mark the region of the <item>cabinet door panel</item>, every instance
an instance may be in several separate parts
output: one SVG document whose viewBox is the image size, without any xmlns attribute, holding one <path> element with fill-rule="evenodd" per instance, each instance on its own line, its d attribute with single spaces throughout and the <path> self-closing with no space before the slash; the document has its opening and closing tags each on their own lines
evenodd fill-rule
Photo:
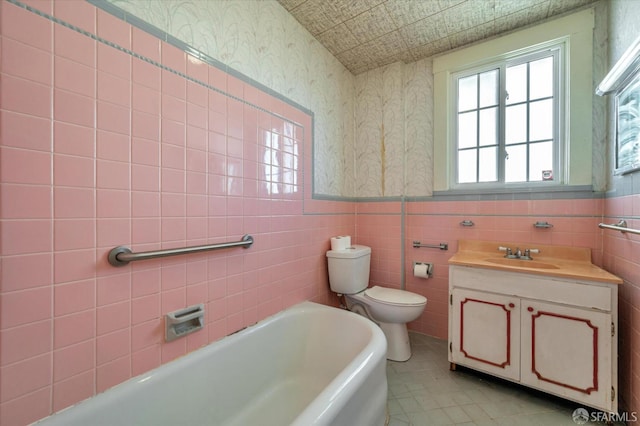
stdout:
<svg viewBox="0 0 640 426">
<path fill-rule="evenodd" d="M 452 317 L 451 342 L 451 361 L 460 365 L 464 365 L 514 380 L 519 380 L 519 333 L 520 323 L 519 302 L 516 298 L 467 290 L 454 289 L 452 293 L 452 300 L 451 313 Z"/>
<path fill-rule="evenodd" d="M 579 309 L 536 302 L 522 301 L 522 363 L 521 382 L 571 399 L 582 401 L 604 409 L 610 408 L 611 384 L 611 314 L 591 310 Z"/>
</svg>

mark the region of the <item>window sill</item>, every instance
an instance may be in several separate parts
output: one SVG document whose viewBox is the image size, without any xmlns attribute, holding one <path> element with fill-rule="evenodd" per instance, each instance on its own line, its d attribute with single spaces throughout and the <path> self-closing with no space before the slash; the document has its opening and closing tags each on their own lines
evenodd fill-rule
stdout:
<svg viewBox="0 0 640 426">
<path fill-rule="evenodd" d="M 550 199 L 573 198 L 594 198 L 594 193 L 592 185 L 555 185 L 553 186 L 519 187 L 485 188 L 467 189 L 455 189 L 443 191 L 433 191 L 433 200 L 452 200 L 456 199 L 463 200 L 476 199 L 480 200 L 485 199 Z"/>
</svg>

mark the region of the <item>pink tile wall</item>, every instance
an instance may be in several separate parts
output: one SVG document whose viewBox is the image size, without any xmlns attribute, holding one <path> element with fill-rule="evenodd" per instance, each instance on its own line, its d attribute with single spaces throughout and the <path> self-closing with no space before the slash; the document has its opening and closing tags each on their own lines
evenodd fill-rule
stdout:
<svg viewBox="0 0 640 426">
<path fill-rule="evenodd" d="M 393 202 L 357 204 L 357 243 L 372 246 L 371 284 L 400 288 L 402 272 L 400 268 L 404 267 L 406 289 L 423 295 L 429 299 L 424 314 L 416 321 L 409 324 L 410 329 L 443 339 L 447 338 L 448 320 L 448 260 L 457 250 L 457 241 L 461 239 L 472 239 L 496 241 L 511 241 L 523 244 L 552 244 L 592 248 L 592 262 L 602 266 L 601 232 L 597 226 L 603 207 L 603 199 L 570 199 L 562 200 L 484 201 L 450 201 L 407 202 L 405 208 L 405 241 L 402 241 L 402 211 L 400 203 Z M 427 280 L 413 277 L 412 261 L 434 262 L 434 276 Z M 414 240 L 427 244 L 449 243 L 448 251 L 429 248 L 413 248 L 412 244 Z M 547 221 L 555 226 L 549 229 L 537 229 L 532 226 L 537 221 Z M 471 220 L 476 224 L 472 227 L 465 227 L 459 224 L 463 220 Z M 401 261 L 401 250 L 403 244 L 405 251 L 405 265 Z"/>
<path fill-rule="evenodd" d="M 35 1 L 36 8 L 217 89 L 213 90 L 11 4 L 0 2 L 0 152 L 0 425 L 23 425 L 82 400 L 301 301 L 336 302 L 328 291 L 325 254 L 332 234 L 355 234 L 354 203 L 311 200 L 311 116 L 165 43 L 84 2 Z M 252 234 L 256 243 L 249 249 L 235 249 L 134 263 L 118 269 L 108 264 L 105 256 L 113 246 L 126 245 L 138 251 L 238 240 L 244 234 Z M 206 303 L 206 328 L 172 343 L 163 343 L 163 314 L 195 303 Z"/>
<path fill-rule="evenodd" d="M 220 90 L 211 90 L 6 2 L 0 2 L 0 265 L 0 425 L 23 425 L 75 403 L 135 375 L 140 374 L 304 299 L 333 304 L 337 301 L 328 291 L 325 254 L 331 235 L 352 234 L 356 243 L 372 246 L 371 284 L 399 288 L 404 267 L 406 288 L 430 299 L 423 316 L 409 325 L 411 329 L 442 338 L 447 336 L 448 259 L 457 249 L 458 239 L 480 239 L 590 247 L 594 262 L 626 279 L 620 296 L 620 395 L 629 409 L 640 410 L 640 378 L 633 368 L 640 362 L 638 237 L 606 232 L 597 229 L 603 209 L 607 216 L 640 216 L 640 199 L 636 196 L 602 200 L 406 202 L 404 222 L 401 202 L 355 203 L 312 199 L 311 118 L 300 110 L 220 70 L 194 60 L 182 52 L 86 3 L 33 1 L 36 8 Z M 128 245 L 137 251 L 235 240 L 247 232 L 257 240 L 253 247 L 136 263 L 119 269 L 106 264 L 106 253 L 115 245 Z M 206 303 L 206 329 L 169 344 L 162 343 L 163 313 L 196 303 Z M 435 263 L 434 278 L 423 280 L 412 277 L 411 263 L 415 260 Z M 449 251 L 411 248 L 413 239 L 430 244 L 449 242 Z M 554 228 L 540 231 L 531 225 L 538 220 L 551 222 Z M 466 218 L 477 224 L 470 228 L 458 224 Z M 400 259 L 404 244 L 405 264 Z"/>
<path fill-rule="evenodd" d="M 357 236 L 355 243 L 372 247 L 370 281 L 371 285 L 380 285 L 395 288 L 399 288 L 401 284 L 401 259 L 402 237 L 401 206 L 399 202 L 370 202 L 357 204 L 357 215 L 356 230 Z"/>
<path fill-rule="evenodd" d="M 605 230 L 603 234 L 604 258 L 604 268 L 624 279 L 624 284 L 619 287 L 618 343 L 619 351 L 619 400 L 622 407 L 629 412 L 640 412 L 640 236 L 628 233 L 623 234 L 617 231 Z M 640 229 L 640 194 L 606 199 L 605 210 L 605 222 L 615 224 L 622 218 L 626 219 L 628 228 Z"/>
</svg>

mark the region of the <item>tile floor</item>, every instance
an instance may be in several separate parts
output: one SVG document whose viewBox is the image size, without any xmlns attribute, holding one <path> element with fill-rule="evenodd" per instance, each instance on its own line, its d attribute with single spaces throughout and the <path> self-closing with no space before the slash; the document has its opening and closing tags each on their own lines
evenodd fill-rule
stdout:
<svg viewBox="0 0 640 426">
<path fill-rule="evenodd" d="M 580 406 L 576 403 L 558 398 L 463 368 L 450 372 L 447 357 L 447 342 L 417 333 L 410 332 L 413 355 L 407 362 L 399 362 L 387 361 L 387 373 L 389 389 L 388 406 L 390 419 L 389 426 L 464 425 L 506 425 L 553 426 L 558 425 L 575 426 L 572 416 L 573 411 Z M 586 425 L 606 424 L 590 421 Z"/>
</svg>

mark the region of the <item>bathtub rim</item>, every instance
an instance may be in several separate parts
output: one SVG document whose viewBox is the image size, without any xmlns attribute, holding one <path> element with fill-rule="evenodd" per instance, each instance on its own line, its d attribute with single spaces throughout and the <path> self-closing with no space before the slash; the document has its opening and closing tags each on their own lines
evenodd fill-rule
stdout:
<svg viewBox="0 0 640 426">
<path fill-rule="evenodd" d="M 291 424 L 296 425 L 325 424 L 321 421 L 326 418 L 330 419 L 336 416 L 349 400 L 345 398 L 339 396 L 354 394 L 374 370 L 381 365 L 386 371 L 386 358 L 387 342 L 383 332 L 373 321 L 345 309 L 306 301 L 291 307 L 303 309 L 305 304 L 314 305 L 311 309 L 334 309 L 347 315 L 350 321 L 354 320 L 366 325 L 372 332 L 371 338 L 363 349 L 336 376 L 298 416 Z M 386 389 L 387 383 L 385 370 L 384 378 L 385 394 L 384 402 L 386 411 Z M 330 402 L 322 411 L 321 404 L 326 401 Z M 320 412 L 321 416 L 313 417 L 314 412 Z"/>
<path fill-rule="evenodd" d="M 346 364 L 343 368 L 294 419 L 291 425 L 311 425 L 324 424 L 339 413 L 348 401 L 347 397 L 357 390 L 371 373 L 381 364 L 386 365 L 386 354 L 387 342 L 381 329 L 374 323 L 368 319 L 344 309 L 309 301 L 304 301 L 282 310 L 253 324 L 205 345 L 141 374 L 128 379 L 114 386 L 36 421 L 30 424 L 34 426 L 42 425 L 44 426 L 61 424 L 54 418 L 60 419 L 61 415 L 71 410 L 93 411 L 111 407 L 121 396 L 123 388 L 135 387 L 144 382 L 146 386 L 157 381 L 161 382 L 165 378 L 180 371 L 187 363 L 195 363 L 211 356 L 211 352 L 219 351 L 284 318 L 299 313 L 318 311 L 331 311 L 335 315 L 341 316 L 346 315 L 347 320 L 358 322 L 371 330 L 371 337 L 357 355 Z M 387 383 L 385 372 L 384 376 L 385 396 Z M 88 404 L 93 400 L 92 406 Z"/>
</svg>

